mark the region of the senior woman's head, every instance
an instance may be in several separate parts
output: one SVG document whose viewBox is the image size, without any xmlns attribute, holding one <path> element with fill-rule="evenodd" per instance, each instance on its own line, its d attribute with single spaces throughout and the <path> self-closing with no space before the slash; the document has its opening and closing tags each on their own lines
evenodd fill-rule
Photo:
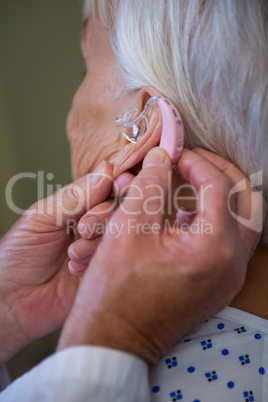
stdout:
<svg viewBox="0 0 268 402">
<path fill-rule="evenodd" d="M 232 161 L 248 176 L 262 169 L 263 190 L 266 201 L 268 196 L 268 6 L 267 0 L 109 0 L 85 0 L 84 9 L 85 20 L 92 12 L 82 39 L 82 48 L 87 68 L 85 80 L 76 94 L 68 121 L 68 134 L 72 145 L 73 171 L 75 178 L 89 171 L 101 160 L 109 158 L 115 165 L 115 176 L 141 161 L 150 148 L 158 144 L 161 131 L 161 120 L 158 115 L 151 121 L 148 132 L 138 144 L 132 144 L 121 138 L 113 126 L 113 121 L 120 110 L 128 106 L 136 106 L 141 112 L 149 96 L 163 94 L 175 104 L 182 117 L 185 129 L 185 145 L 190 148 L 198 146 L 214 152 Z M 267 216 L 262 240 L 268 242 Z"/>
</svg>

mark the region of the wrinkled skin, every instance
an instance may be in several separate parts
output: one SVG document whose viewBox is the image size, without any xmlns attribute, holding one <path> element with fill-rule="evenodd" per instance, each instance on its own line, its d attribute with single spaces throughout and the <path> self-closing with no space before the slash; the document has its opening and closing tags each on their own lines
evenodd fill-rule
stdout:
<svg viewBox="0 0 268 402">
<path fill-rule="evenodd" d="M 1 255 L 1 283 L 5 283 L 5 287 L 1 289 L 1 314 L 0 336 L 3 347 L 0 354 L 0 364 L 4 362 L 31 340 L 46 334 L 62 325 L 71 308 L 78 285 L 78 280 L 70 275 L 67 269 L 66 252 L 72 237 L 66 235 L 66 221 L 61 228 L 57 226 L 55 216 L 43 217 L 33 215 L 30 219 L 24 215 L 1 241 L 2 250 Z M 81 182 L 86 183 L 88 179 L 85 174 L 93 171 L 94 167 L 103 159 L 108 159 L 114 164 L 113 175 L 117 178 L 123 172 L 133 167 L 142 160 L 151 148 L 158 144 L 161 131 L 161 121 L 156 117 L 143 139 L 137 144 L 130 144 L 117 133 L 112 123 L 119 111 L 128 106 L 135 106 L 141 111 L 148 95 L 153 96 L 160 93 L 149 87 L 130 93 L 125 92 L 112 50 L 109 43 L 107 34 L 97 18 L 88 24 L 82 44 L 82 48 L 88 71 L 87 75 L 76 95 L 68 119 L 67 128 L 72 150 L 73 175 L 76 180 L 82 177 Z M 263 281 L 264 271 L 258 275 L 253 288 L 243 294 L 252 294 L 254 300 L 258 300 L 255 311 L 250 311 L 264 317 L 265 311 L 260 314 L 259 306 L 267 305 L 258 296 L 264 295 L 267 281 Z M 64 208 L 65 201 L 77 203 L 78 198 L 69 186 L 60 208 Z M 103 195 L 98 189 L 96 201 L 90 204 L 93 208 L 105 200 L 112 190 L 109 182 L 107 194 Z M 246 297 L 247 308 L 243 299 L 239 307 L 248 311 L 253 304 L 251 299 Z M 74 218 L 78 221 L 89 208 L 85 208 Z M 267 271 L 267 263 L 257 263 Z M 53 197 L 45 202 L 55 204 Z M 108 169 L 112 171 L 113 166 L 106 162 Z"/>
<path fill-rule="evenodd" d="M 6 285 L 0 290 L 1 315 L 0 326 L 0 339 L 3 346 L 0 352 L 0 365 L 10 358 L 29 342 L 60 327 L 68 315 L 80 281 L 70 274 L 67 268 L 68 263 L 67 248 L 73 240 L 72 234 L 67 232 L 67 218 L 71 217 L 78 221 L 87 210 L 102 202 L 108 197 L 111 191 L 112 180 L 108 180 L 108 187 L 104 187 L 107 193 L 96 187 L 91 198 L 86 200 L 87 207 L 83 207 L 76 215 L 68 215 L 61 225 L 57 225 L 57 217 L 54 213 L 49 215 L 35 213 L 21 217 L 0 242 L 0 271 L 1 283 Z M 146 138 L 135 147 L 121 140 L 112 123 L 118 112 L 130 104 L 137 104 L 136 93 L 125 95 L 116 75 L 117 70 L 115 60 L 105 32 L 99 22 L 95 20 L 94 24 L 88 24 L 82 47 L 89 73 L 77 93 L 68 119 L 67 128 L 72 147 L 73 171 L 77 184 L 87 189 L 89 178 L 86 173 L 91 172 L 102 159 L 111 159 L 116 164 L 117 175 L 128 168 L 127 163 L 136 164 L 158 140 L 156 135 L 147 143 Z M 74 207 L 80 199 L 73 190 L 73 184 L 51 197 L 34 204 L 28 212 L 43 204 L 56 206 L 59 211 L 73 203 Z M 112 178 L 113 166 L 105 161 L 106 173 Z M 124 160 L 124 166 L 117 161 Z M 94 43 L 94 51 L 89 51 Z M 85 190 L 85 198 L 89 194 Z"/>
<path fill-rule="evenodd" d="M 70 310 L 80 282 L 68 272 L 67 266 L 68 262 L 67 249 L 71 241 L 73 241 L 72 233 L 68 228 L 68 222 L 70 218 L 77 222 L 90 206 L 93 207 L 105 200 L 110 193 L 112 186 L 112 165 L 105 161 L 97 167 L 105 172 L 106 176 L 96 174 L 86 175 L 70 185 L 66 186 L 53 195 L 32 205 L 27 211 L 5 235 L 0 241 L 0 342 L 2 346 L 0 350 L 0 365 L 6 362 L 16 353 L 29 342 L 57 329 L 62 326 Z M 92 177 L 101 177 L 100 183 L 90 182 Z M 107 184 L 102 186 L 103 182 Z"/>
<path fill-rule="evenodd" d="M 144 105 L 144 92 L 148 91 L 150 96 L 159 95 L 151 88 L 145 88 L 131 93 L 124 91 L 121 75 L 116 63 L 115 57 L 109 42 L 108 34 L 98 18 L 88 23 L 82 40 L 82 50 L 88 72 L 83 83 L 76 94 L 68 119 L 67 129 L 72 151 L 72 165 L 74 179 L 90 171 L 103 159 L 109 159 L 114 166 L 114 178 L 123 172 L 130 169 L 143 159 L 150 149 L 159 143 L 161 127 L 150 132 L 137 144 L 130 144 L 118 134 L 113 126 L 113 122 L 118 113 L 126 107 L 135 106 L 141 111 Z M 268 319 L 268 313 L 266 308 L 267 294 L 266 285 L 268 277 L 266 268 L 268 260 L 268 254 L 267 247 L 263 248 L 257 248 L 249 265 L 247 280 L 243 289 L 232 303 L 233 306 Z M 69 267 L 70 271 L 78 276 L 84 276 L 81 272 L 81 257 L 90 256 L 84 260 L 85 264 L 82 271 L 86 270 L 88 263 L 100 240 L 96 238 L 90 244 L 81 239 L 77 250 L 75 242 L 69 249 L 69 256 L 76 272 Z M 90 212 L 80 222 L 87 223 L 90 218 Z M 191 210 L 193 206 L 186 203 L 182 205 Z M 177 178 L 175 186 L 182 182 L 181 178 Z M 78 259 L 74 257 L 73 250 L 77 251 Z M 82 247 L 82 255 L 78 254 Z"/>
<path fill-rule="evenodd" d="M 126 91 L 109 39 L 108 34 L 97 16 L 88 22 L 81 43 L 83 55 L 87 70 L 85 78 L 74 97 L 72 106 L 67 119 L 67 135 L 71 146 L 73 178 L 76 179 L 93 170 L 103 159 L 108 160 L 114 165 L 114 177 L 136 165 L 141 161 L 151 148 L 159 143 L 161 131 L 160 115 L 154 116 L 152 125 L 144 137 L 136 144 L 129 143 L 116 129 L 113 125 L 114 120 L 121 110 L 131 106 L 136 107 L 141 112 L 146 102 L 150 96 L 161 94 L 152 87 L 147 87 L 134 91 Z"/>
<path fill-rule="evenodd" d="M 106 33 L 104 28 L 98 19 L 88 23 L 82 39 L 82 50 L 87 70 L 85 78 L 74 98 L 67 122 L 67 131 L 71 146 L 73 179 L 75 179 L 93 170 L 96 165 L 104 159 L 114 161 L 120 157 L 120 152 L 125 142 L 112 124 L 120 110 L 130 105 L 132 97 L 122 92 L 122 85 L 118 73 L 116 61 Z"/>
<path fill-rule="evenodd" d="M 159 144 L 162 126 L 161 115 L 157 107 L 151 117 L 148 129 L 144 137 L 136 144 L 129 143 L 116 129 L 112 124 L 120 111 L 129 106 L 135 106 L 141 112 L 146 102 L 150 96 L 161 95 L 154 87 L 146 87 L 136 91 L 126 91 L 124 85 L 121 73 L 109 41 L 108 33 L 97 15 L 88 21 L 82 38 L 81 47 L 87 70 L 85 78 L 74 97 L 72 106 L 67 119 L 67 133 L 71 148 L 73 177 L 76 179 L 91 171 L 104 159 L 109 160 L 114 166 L 113 173 L 114 179 L 129 170 L 136 175 L 140 169 L 140 164 L 150 149 Z M 69 270 L 78 276 L 82 276 L 82 271 L 86 269 L 90 260 L 101 238 L 96 238 L 89 243 L 81 239 L 74 244 L 76 252 L 71 245 L 68 256 L 73 260 L 69 264 Z M 177 176 L 173 176 L 174 186 L 183 181 Z M 102 221 L 110 218 L 111 213 L 102 216 Z M 102 206 L 94 208 L 94 212 L 101 211 Z"/>
<path fill-rule="evenodd" d="M 170 159 L 162 148 L 157 147 L 150 151 L 144 160 L 144 167 L 133 181 L 133 185 L 109 223 L 110 230 L 113 224 L 119 225 L 122 229 L 121 235 L 117 236 L 111 230 L 103 236 L 102 242 L 91 261 L 61 335 L 58 348 L 63 349 L 70 346 L 86 344 L 104 346 L 128 352 L 140 357 L 150 364 L 155 364 L 159 358 L 172 344 L 189 330 L 228 304 L 242 287 L 245 277 L 248 261 L 257 243 L 259 235 L 236 221 L 229 212 L 227 200 L 229 192 L 234 184 L 244 178 L 243 174 L 233 165 L 218 156 L 185 150 L 177 166 L 180 175 L 196 187 L 199 193 L 203 185 L 212 185 L 205 204 L 198 198 L 196 220 L 201 219 L 211 224 L 213 230 L 210 234 L 163 230 L 163 217 L 161 213 L 161 198 L 157 197 L 159 187 L 151 186 L 156 183 L 162 188 L 167 202 L 168 186 L 167 176 L 172 169 Z M 250 189 L 237 200 L 236 210 L 247 213 L 251 207 L 251 193 Z M 257 219 L 264 205 L 261 195 L 257 193 L 254 215 Z M 161 229 L 140 232 L 136 229 L 144 225 L 157 226 Z M 135 218 L 136 230 L 129 231 L 128 226 L 129 218 Z M 144 202 L 150 200 L 153 214 L 148 214 Z M 143 197 L 137 198 L 137 188 L 142 190 Z"/>
</svg>

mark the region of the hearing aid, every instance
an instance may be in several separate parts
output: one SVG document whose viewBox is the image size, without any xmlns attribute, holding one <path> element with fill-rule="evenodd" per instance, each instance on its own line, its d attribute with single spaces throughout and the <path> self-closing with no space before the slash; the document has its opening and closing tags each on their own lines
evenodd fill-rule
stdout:
<svg viewBox="0 0 268 402">
<path fill-rule="evenodd" d="M 182 152 L 184 143 L 184 129 L 181 117 L 175 106 L 167 98 L 160 96 L 154 96 L 148 100 L 141 114 L 139 116 L 137 108 L 129 108 L 122 110 L 114 122 L 114 125 L 121 134 L 129 141 L 133 143 L 136 143 L 143 137 L 147 130 L 149 125 L 149 117 L 150 113 L 156 104 L 160 108 L 162 117 L 162 129 L 161 138 L 159 146 L 164 148 L 168 154 L 171 160 L 173 166 L 177 164 Z"/>
</svg>

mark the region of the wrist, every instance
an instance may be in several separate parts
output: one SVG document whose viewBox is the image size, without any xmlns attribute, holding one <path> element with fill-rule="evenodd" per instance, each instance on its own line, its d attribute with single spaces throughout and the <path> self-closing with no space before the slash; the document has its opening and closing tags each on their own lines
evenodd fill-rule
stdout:
<svg viewBox="0 0 268 402">
<path fill-rule="evenodd" d="M 1 346 L 0 351 L 0 366 L 7 363 L 11 358 L 15 355 L 28 343 L 22 333 L 21 329 L 17 326 L 13 309 L 8 307 L 4 302 L 0 301 L 0 342 Z"/>
<path fill-rule="evenodd" d="M 57 349 L 61 350 L 71 346 L 82 345 L 100 346 L 109 348 L 132 354 L 142 359 L 149 364 L 155 364 L 162 353 L 159 350 L 158 346 L 153 344 L 151 339 L 146 339 L 146 337 L 134 328 L 125 320 L 121 319 L 115 315 L 106 312 L 103 314 L 93 314 L 95 315 L 84 321 L 80 314 L 72 314 L 67 320 L 60 337 Z"/>
</svg>

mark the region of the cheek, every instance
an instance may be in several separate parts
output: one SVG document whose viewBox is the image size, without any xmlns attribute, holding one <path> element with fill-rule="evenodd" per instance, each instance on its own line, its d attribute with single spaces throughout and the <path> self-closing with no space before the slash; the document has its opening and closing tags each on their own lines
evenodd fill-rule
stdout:
<svg viewBox="0 0 268 402">
<path fill-rule="evenodd" d="M 111 162 L 116 159 L 121 152 L 122 147 L 121 144 L 121 138 L 116 135 L 108 138 L 106 134 L 107 130 L 104 132 L 98 131 L 98 137 L 95 137 L 95 132 L 88 133 L 88 135 L 83 137 L 83 139 L 78 139 L 72 143 L 71 152 L 72 150 L 72 169 L 74 178 L 76 179 L 86 174 L 87 173 L 92 172 L 99 163 L 104 160 L 107 160 Z"/>
<path fill-rule="evenodd" d="M 98 118 L 96 104 L 91 102 L 91 98 L 87 83 L 84 81 L 74 96 L 71 109 L 68 115 L 66 125 L 67 136 L 70 142 L 71 147 L 72 167 L 72 171 L 74 179 L 78 178 L 82 175 L 89 172 L 94 162 L 93 154 L 90 150 L 92 142 L 94 139 L 95 132 L 94 128 L 94 120 L 99 120 Z"/>
<path fill-rule="evenodd" d="M 110 116 L 105 113 L 105 107 L 96 104 L 90 105 L 80 101 L 76 94 L 70 113 L 67 119 L 67 131 L 69 140 L 71 145 L 72 169 L 73 178 L 76 179 L 92 171 L 103 160 L 114 160 L 120 152 L 122 148 L 121 137 L 113 125 L 113 116 Z"/>
<path fill-rule="evenodd" d="M 76 179 L 93 170 L 104 159 L 112 162 L 120 157 L 124 145 L 121 136 L 115 128 L 113 122 L 119 111 L 125 108 L 120 97 L 116 97 L 110 82 L 108 79 L 96 74 L 94 76 L 90 75 L 84 81 L 78 90 L 74 97 L 71 109 L 67 119 L 67 132 L 69 140 L 71 144 L 72 166 L 73 177 Z"/>
<path fill-rule="evenodd" d="M 71 144 L 75 136 L 75 133 L 78 127 L 86 122 L 86 118 L 88 109 L 88 100 L 85 94 L 86 93 L 85 88 L 85 82 L 83 82 L 77 91 L 73 99 L 71 108 L 68 115 L 66 125 L 67 136 Z"/>
</svg>

